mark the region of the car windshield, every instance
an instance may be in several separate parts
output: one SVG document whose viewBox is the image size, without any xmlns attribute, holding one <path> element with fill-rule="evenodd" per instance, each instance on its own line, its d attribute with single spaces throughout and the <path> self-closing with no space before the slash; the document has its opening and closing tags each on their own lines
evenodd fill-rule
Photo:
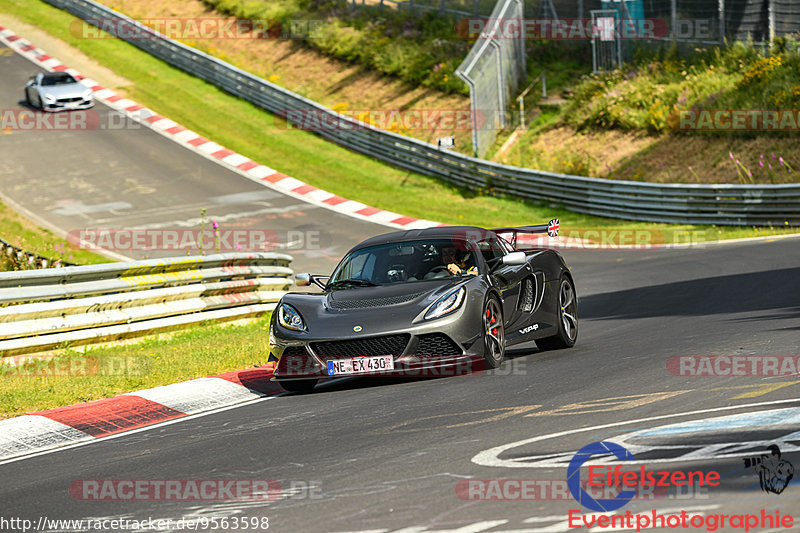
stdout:
<svg viewBox="0 0 800 533">
<path fill-rule="evenodd" d="M 62 74 L 43 76 L 41 84 L 43 86 L 51 86 L 71 84 L 77 83 L 74 77 L 69 74 L 65 73 L 60 73 Z"/>
<path fill-rule="evenodd" d="M 478 266 L 473 249 L 465 243 L 448 239 L 426 240 L 384 244 L 357 250 L 344 258 L 331 277 L 328 287 L 336 288 L 382 285 L 412 282 L 423 280 L 451 278 L 478 274 Z"/>
</svg>

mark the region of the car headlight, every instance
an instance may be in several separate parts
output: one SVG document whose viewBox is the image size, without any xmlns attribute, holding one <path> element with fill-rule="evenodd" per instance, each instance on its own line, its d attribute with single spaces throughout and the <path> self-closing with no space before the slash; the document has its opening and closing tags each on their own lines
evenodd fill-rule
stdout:
<svg viewBox="0 0 800 533">
<path fill-rule="evenodd" d="M 92 96 L 92 91 L 91 89 L 87 89 L 83 94 L 83 99 L 86 100 L 90 99 Z"/>
<path fill-rule="evenodd" d="M 278 314 L 279 323 L 285 328 L 297 331 L 305 331 L 306 327 L 302 318 L 297 310 L 293 307 L 285 303 L 280 306 Z"/>
<path fill-rule="evenodd" d="M 53 102 L 55 101 L 55 97 L 53 95 L 49 94 L 44 94 L 43 99 L 48 102 Z"/>
<path fill-rule="evenodd" d="M 429 308 L 425 315 L 424 319 L 431 319 L 440 317 L 452 312 L 460 306 L 464 299 L 466 292 L 466 288 L 462 286 L 461 288 L 446 295 L 441 298 Z"/>
<path fill-rule="evenodd" d="M 269 330 L 268 343 L 270 347 L 276 345 L 276 339 L 274 333 L 274 329 L 272 325 L 270 323 Z"/>
</svg>

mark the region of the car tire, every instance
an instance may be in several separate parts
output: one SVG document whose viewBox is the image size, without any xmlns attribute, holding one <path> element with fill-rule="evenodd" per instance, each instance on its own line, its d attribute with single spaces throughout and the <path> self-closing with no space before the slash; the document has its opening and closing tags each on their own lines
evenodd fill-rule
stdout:
<svg viewBox="0 0 800 533">
<path fill-rule="evenodd" d="M 312 391 L 317 382 L 317 379 L 303 379 L 301 380 L 279 380 L 278 382 L 281 387 L 288 392 L 305 393 Z"/>
<path fill-rule="evenodd" d="M 496 368 L 503 362 L 505 354 L 505 341 L 501 302 L 493 295 L 488 297 L 484 307 L 482 319 L 483 321 L 484 353 L 483 357 L 485 361 L 487 368 Z"/>
<path fill-rule="evenodd" d="M 562 275 L 559 282 L 557 309 L 558 332 L 553 336 L 536 340 L 537 347 L 541 350 L 563 349 L 573 347 L 577 339 L 578 329 L 578 318 L 577 297 L 573 283 L 569 276 Z"/>
<path fill-rule="evenodd" d="M 32 107 L 32 103 L 30 99 L 29 93 L 26 89 L 25 91 L 25 103 L 30 107 Z"/>
</svg>

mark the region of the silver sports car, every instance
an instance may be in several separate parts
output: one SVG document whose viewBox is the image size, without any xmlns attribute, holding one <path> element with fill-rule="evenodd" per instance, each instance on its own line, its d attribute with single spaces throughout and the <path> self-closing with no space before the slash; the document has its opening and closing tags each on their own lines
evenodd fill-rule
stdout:
<svg viewBox="0 0 800 533">
<path fill-rule="evenodd" d="M 25 88 L 25 99 L 27 104 L 38 108 L 44 111 L 58 111 L 90 108 L 94 105 L 93 94 L 91 89 L 82 84 L 70 74 L 65 72 L 56 72 L 52 73 L 39 73 L 28 81 Z"/>
</svg>

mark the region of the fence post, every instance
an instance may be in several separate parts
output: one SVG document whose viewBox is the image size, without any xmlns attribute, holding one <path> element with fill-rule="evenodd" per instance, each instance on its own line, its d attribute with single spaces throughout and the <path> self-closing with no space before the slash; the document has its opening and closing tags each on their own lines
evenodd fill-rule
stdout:
<svg viewBox="0 0 800 533">
<path fill-rule="evenodd" d="M 493 37 L 488 46 L 494 47 L 497 60 L 497 65 L 498 107 L 498 111 L 500 122 L 499 127 L 506 127 L 506 94 L 503 82 L 505 78 L 503 67 L 503 52 L 502 48 L 496 39 Z M 492 31 L 496 36 L 496 26 Z M 497 127 L 497 125 L 493 125 L 493 127 Z"/>
<path fill-rule="evenodd" d="M 725 10 L 725 0 L 718 0 L 719 22 L 719 31 L 720 35 L 719 37 L 720 43 L 724 43 L 726 36 Z"/>
<path fill-rule="evenodd" d="M 774 0 L 768 0 L 768 11 L 769 33 L 769 42 L 772 43 L 775 37 L 775 19 Z"/>
<path fill-rule="evenodd" d="M 677 23 L 677 0 L 671 0 L 671 17 L 672 33 L 671 31 L 673 41 L 677 40 L 676 39 Z M 720 0 L 723 1 L 725 0 Z"/>
<path fill-rule="evenodd" d="M 547 98 L 547 86 L 546 75 L 546 71 L 543 71 L 541 75 L 542 89 L 542 98 L 545 99 Z"/>
<path fill-rule="evenodd" d="M 475 17 L 478 17 L 479 15 L 479 0 L 474 0 L 473 5 L 473 12 Z"/>
</svg>

